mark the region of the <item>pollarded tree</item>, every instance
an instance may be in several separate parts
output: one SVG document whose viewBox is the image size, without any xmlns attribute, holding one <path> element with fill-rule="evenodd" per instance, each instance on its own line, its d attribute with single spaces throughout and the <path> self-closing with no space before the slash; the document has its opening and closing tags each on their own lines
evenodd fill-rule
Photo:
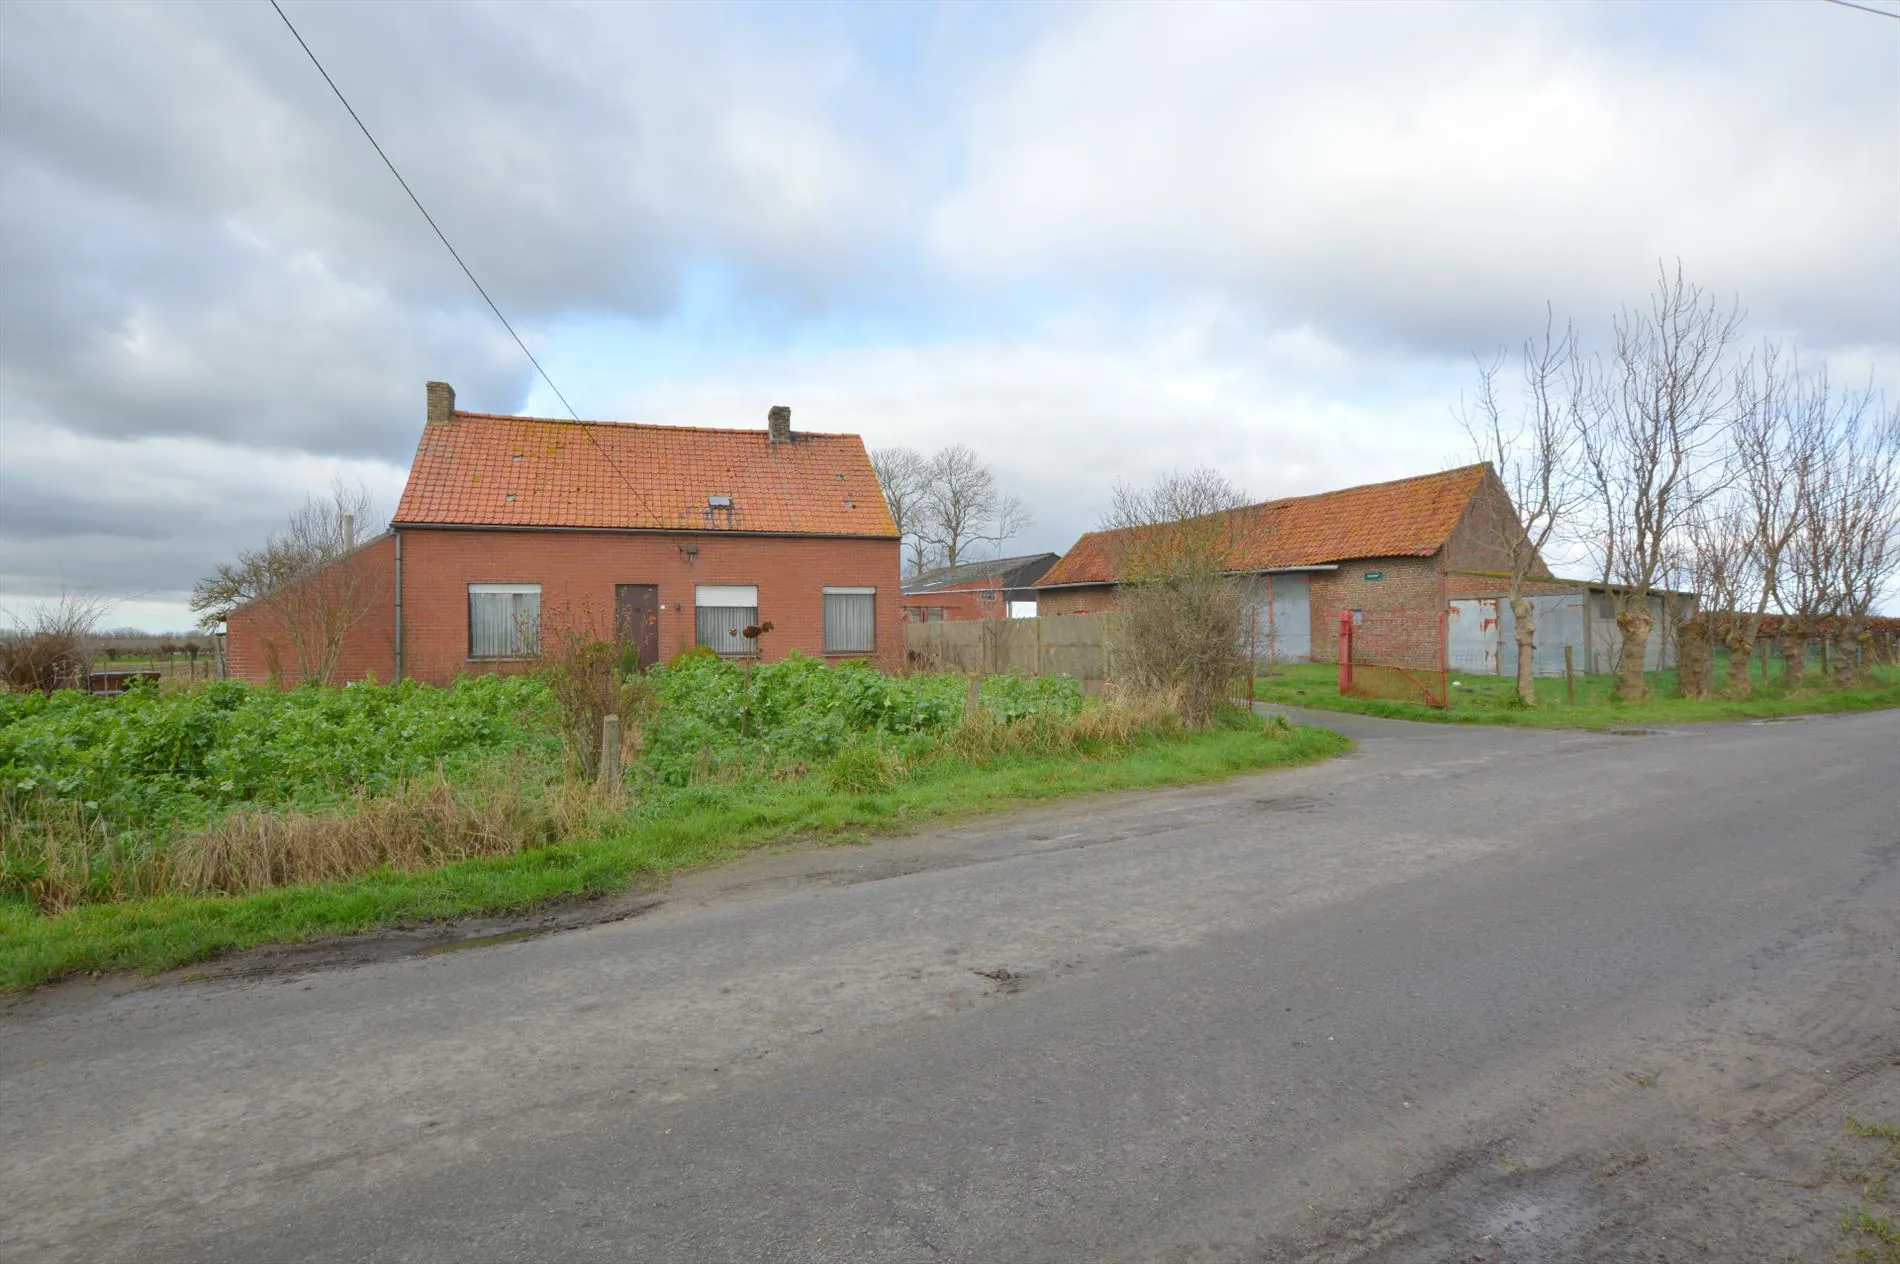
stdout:
<svg viewBox="0 0 1900 1264">
<path fill-rule="evenodd" d="M 1821 587 L 1831 623 L 1836 684 L 1865 683 L 1871 667 L 1866 621 L 1876 600 L 1900 570 L 1900 407 L 1890 407 L 1869 388 L 1859 393 L 1844 393 L 1832 414 L 1824 456 L 1825 474 L 1816 481 L 1814 524 L 1827 540 L 1820 552 L 1829 561 Z"/>
<path fill-rule="evenodd" d="M 1617 664 L 1617 697 L 1627 701 L 1641 700 L 1647 691 L 1644 669 L 1646 644 L 1654 623 L 1651 601 L 1689 517 L 1719 488 L 1727 432 L 1737 410 L 1737 380 L 1727 354 L 1742 325 L 1738 308 L 1723 309 L 1712 296 L 1684 278 L 1679 264 L 1673 275 L 1663 270 L 1647 310 L 1624 309 L 1613 323 L 1613 348 L 1607 362 L 1599 363 L 1575 424 L 1592 521 L 1588 538 L 1602 581 L 1613 594 L 1621 643 Z"/>
<path fill-rule="evenodd" d="M 1829 391 L 1825 374 L 1804 378 L 1797 363 L 1772 344 L 1765 344 L 1757 358 L 1742 369 L 1736 419 L 1732 426 L 1721 504 L 1711 517 L 1722 529 L 1704 538 L 1703 546 L 1720 550 L 1708 563 L 1715 586 L 1704 601 L 1710 610 L 1722 613 L 1718 631 L 1729 654 L 1727 691 L 1741 697 L 1751 692 L 1749 663 L 1760 628 L 1785 579 L 1813 480 L 1820 471 L 1828 427 Z"/>
<path fill-rule="evenodd" d="M 1520 399 L 1514 408 L 1500 399 L 1499 380 L 1507 356 L 1502 352 L 1480 365 L 1477 398 L 1461 410 L 1461 420 L 1479 459 L 1491 465 L 1518 513 L 1493 518 L 1486 523 L 1491 543 L 1506 563 L 1506 598 L 1512 613 L 1517 650 L 1516 689 L 1523 706 L 1534 706 L 1535 607 L 1526 590 L 1529 581 L 1545 573 L 1543 553 L 1559 530 L 1566 526 L 1582 499 L 1583 486 L 1578 476 L 1578 407 L 1586 383 L 1572 327 L 1557 335 L 1551 318 L 1541 339 L 1527 339 L 1520 350 Z"/>
</svg>

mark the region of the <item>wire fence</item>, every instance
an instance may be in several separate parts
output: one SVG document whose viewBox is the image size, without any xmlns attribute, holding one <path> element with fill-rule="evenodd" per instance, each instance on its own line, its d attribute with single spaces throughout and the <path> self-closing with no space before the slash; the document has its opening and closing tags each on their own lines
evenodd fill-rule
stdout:
<svg viewBox="0 0 1900 1264">
<path fill-rule="evenodd" d="M 1341 691 L 1355 696 L 1419 702 L 1440 708 L 1448 704 L 1447 627 L 1443 610 L 1437 611 L 1348 611 L 1349 624 L 1342 619 L 1348 641 L 1347 666 L 1341 677 Z"/>
</svg>

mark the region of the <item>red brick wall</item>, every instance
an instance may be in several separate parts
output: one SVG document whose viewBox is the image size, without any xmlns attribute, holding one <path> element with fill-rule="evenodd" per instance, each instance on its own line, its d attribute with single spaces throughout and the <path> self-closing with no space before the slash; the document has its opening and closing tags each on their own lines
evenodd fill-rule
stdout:
<svg viewBox="0 0 1900 1264">
<path fill-rule="evenodd" d="M 902 604 L 907 621 L 925 623 L 927 610 L 942 609 L 944 621 L 959 621 L 1006 617 L 1007 609 L 1003 587 L 999 583 L 987 589 L 964 590 L 919 593 L 904 597 Z M 985 591 L 994 592 L 994 597 L 987 601 L 982 598 Z"/>
<path fill-rule="evenodd" d="M 1114 605 L 1114 587 L 1110 585 L 1039 590 L 1037 594 L 1038 616 L 1092 613 L 1099 613 L 1112 609 Z"/>
<path fill-rule="evenodd" d="M 1501 481 L 1493 474 L 1488 474 L 1481 482 L 1442 551 L 1446 570 L 1449 574 L 1496 578 L 1507 577 L 1511 564 L 1511 550 L 1505 542 L 1512 535 L 1523 536 L 1521 519 Z M 1547 575 L 1548 571 L 1539 557 L 1534 560 L 1527 573 L 1531 575 Z"/>
<path fill-rule="evenodd" d="M 354 568 L 369 608 L 366 614 L 346 635 L 335 678 L 335 684 L 372 675 L 385 682 L 394 678 L 394 539 L 386 537 L 371 542 L 335 565 Z M 266 600 L 235 611 L 227 618 L 226 660 L 228 676 L 254 684 L 299 684 L 299 660 L 279 608 Z M 306 582 L 324 582 L 321 574 Z"/>
<path fill-rule="evenodd" d="M 823 587 L 876 587 L 877 660 L 889 666 L 903 662 L 899 541 L 892 539 L 783 538 L 598 532 L 474 531 L 403 528 L 404 676 L 443 684 L 468 671 L 527 670 L 533 663 L 510 664 L 468 659 L 468 583 L 539 583 L 545 642 L 562 624 L 584 625 L 603 635 L 611 634 L 616 583 L 659 585 L 660 655 L 664 660 L 695 644 L 693 590 L 699 584 L 757 585 L 760 618 L 775 625 L 761 641 L 764 659 L 777 660 L 794 648 L 813 657 L 823 654 Z M 681 548 L 697 547 L 689 562 Z"/>
<path fill-rule="evenodd" d="M 1438 556 L 1426 558 L 1410 557 L 1361 559 L 1340 563 L 1338 571 L 1313 573 L 1310 584 L 1310 615 L 1312 623 L 1312 659 L 1317 662 L 1336 662 L 1340 610 L 1438 612 L 1443 600 Z M 1364 578 L 1367 572 L 1380 572 L 1383 578 L 1372 582 Z"/>
</svg>

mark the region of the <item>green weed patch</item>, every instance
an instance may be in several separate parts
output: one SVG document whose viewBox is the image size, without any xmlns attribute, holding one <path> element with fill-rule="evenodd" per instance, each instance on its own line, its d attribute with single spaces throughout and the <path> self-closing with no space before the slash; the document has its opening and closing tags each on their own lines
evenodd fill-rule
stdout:
<svg viewBox="0 0 1900 1264">
<path fill-rule="evenodd" d="M 537 678 L 477 677 L 443 690 L 411 683 L 271 692 L 225 682 L 178 694 L 138 690 L 114 700 L 75 694 L 0 696 L 0 986 L 21 988 L 78 971 L 165 968 L 248 945 L 506 910 L 605 892 L 786 836 L 845 837 L 1075 793 L 1197 781 L 1320 758 L 1345 748 L 1342 738 L 1228 711 L 1210 731 L 1189 735 L 1163 702 L 1086 700 L 1067 677 L 984 679 L 972 711 L 967 677 L 891 677 L 860 663 L 834 667 L 796 656 L 748 671 L 710 655 L 690 654 L 639 682 L 644 705 L 625 738 L 626 778 L 608 794 L 576 776 L 554 693 Z"/>
</svg>

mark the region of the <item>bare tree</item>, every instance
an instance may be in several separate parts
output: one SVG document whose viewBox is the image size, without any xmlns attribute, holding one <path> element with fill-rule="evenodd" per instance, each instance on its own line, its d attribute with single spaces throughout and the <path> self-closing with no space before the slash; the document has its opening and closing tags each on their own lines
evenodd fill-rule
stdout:
<svg viewBox="0 0 1900 1264">
<path fill-rule="evenodd" d="M 1700 568 L 1708 573 L 1704 603 L 1729 655 L 1727 691 L 1745 697 L 1752 689 L 1748 666 L 1764 619 L 1775 601 L 1809 497 L 1810 484 L 1820 468 L 1828 428 L 1829 394 L 1825 374 L 1803 379 L 1797 362 L 1783 363 L 1783 351 L 1766 343 L 1758 357 L 1742 369 L 1737 415 L 1733 424 L 1721 507 L 1700 519 L 1695 548 L 1713 551 Z"/>
<path fill-rule="evenodd" d="M 1032 519 L 1019 499 L 998 489 L 993 473 L 972 448 L 959 444 L 943 448 L 929 459 L 918 535 L 935 552 L 941 565 L 954 566 L 969 560 L 971 551 L 984 543 L 994 547 L 1032 526 Z"/>
<path fill-rule="evenodd" d="M 1526 590 L 1528 580 L 1548 576 L 1542 552 L 1579 506 L 1583 488 L 1577 474 L 1578 429 L 1576 418 L 1585 383 L 1574 331 L 1568 324 L 1560 335 L 1554 331 L 1554 317 L 1549 317 L 1542 339 L 1527 339 L 1521 349 L 1521 400 L 1514 411 L 1499 398 L 1499 378 L 1507 358 L 1501 350 L 1491 361 L 1479 363 L 1479 384 L 1475 402 L 1461 409 L 1461 421 L 1481 461 L 1490 464 L 1518 513 L 1498 516 L 1486 524 L 1492 543 L 1506 563 L 1507 602 L 1512 613 L 1517 650 L 1516 689 L 1523 706 L 1534 706 L 1535 607 Z"/>
<path fill-rule="evenodd" d="M 1871 389 L 1843 395 L 1831 413 L 1823 476 L 1815 480 L 1814 525 L 1826 540 L 1818 553 L 1827 560 L 1820 592 L 1832 626 L 1834 680 L 1840 686 L 1866 681 L 1871 667 L 1866 620 L 1875 601 L 1900 569 L 1900 407 L 1888 407 Z"/>
<path fill-rule="evenodd" d="M 1833 478 L 1832 461 L 1822 461 L 1812 470 L 1795 505 L 1796 523 L 1777 575 L 1775 599 L 1780 614 L 1779 647 L 1783 662 L 1781 687 L 1788 691 L 1803 686 L 1810 639 L 1823 630 L 1835 566 L 1836 541 L 1828 529 L 1823 507 L 1829 496 Z"/>
<path fill-rule="evenodd" d="M 1587 407 L 1578 411 L 1577 433 L 1594 521 L 1588 538 L 1604 584 L 1614 596 L 1621 645 L 1617 665 L 1617 696 L 1630 702 L 1647 693 L 1644 668 L 1646 644 L 1654 623 L 1651 602 L 1668 558 L 1691 513 L 1718 488 L 1723 444 L 1736 407 L 1736 378 L 1728 365 L 1728 349 L 1738 335 L 1742 317 L 1737 308 L 1722 309 L 1713 297 L 1684 278 L 1679 264 L 1673 275 L 1664 269 L 1647 310 L 1624 309 L 1613 323 L 1613 348 L 1608 362 L 1597 365 Z"/>
<path fill-rule="evenodd" d="M 346 486 L 339 480 L 325 497 L 311 496 L 261 548 L 241 551 L 235 561 L 221 564 L 194 587 L 190 608 L 199 613 L 201 625 L 211 628 L 241 606 L 257 605 L 291 647 L 299 682 L 332 684 L 348 634 L 368 615 L 383 592 L 381 575 L 355 558 L 358 523 L 369 522 L 373 507 L 367 488 Z"/>
<path fill-rule="evenodd" d="M 1242 651 L 1242 603 L 1237 584 L 1228 572 L 1241 525 L 1236 511 L 1246 504 L 1246 497 L 1217 471 L 1204 468 L 1187 474 L 1170 474 L 1146 490 L 1119 485 L 1103 527 L 1115 533 L 1112 539 L 1118 583 L 1113 629 L 1116 670 L 1137 687 L 1175 693 L 1184 724 L 1203 728 L 1231 684 L 1248 666 Z"/>
<path fill-rule="evenodd" d="M 1744 594 L 1752 590 L 1758 572 L 1753 527 L 1743 505 L 1731 497 L 1701 502 L 1688 516 L 1679 539 L 1667 551 L 1665 573 L 1670 590 L 1663 601 L 1676 637 L 1678 690 L 1684 698 L 1708 698 L 1713 691 L 1713 650 L 1716 636 L 1732 628 L 1733 614 Z M 1702 607 L 1676 600 L 1675 589 L 1698 594 Z M 1741 669 L 1746 679 L 1747 661 L 1744 656 Z"/>
<path fill-rule="evenodd" d="M 921 533 L 923 524 L 930 463 L 920 452 L 906 447 L 888 447 L 872 450 L 870 458 L 888 507 L 908 555 L 906 571 L 911 578 L 927 569 L 926 545 Z"/>
<path fill-rule="evenodd" d="M 80 687 L 87 681 L 96 648 L 96 628 L 115 603 L 91 593 L 63 592 L 58 598 L 37 603 L 23 613 L 7 612 L 11 628 L 0 631 L 0 678 L 11 691 L 51 693 L 55 689 Z"/>
</svg>

